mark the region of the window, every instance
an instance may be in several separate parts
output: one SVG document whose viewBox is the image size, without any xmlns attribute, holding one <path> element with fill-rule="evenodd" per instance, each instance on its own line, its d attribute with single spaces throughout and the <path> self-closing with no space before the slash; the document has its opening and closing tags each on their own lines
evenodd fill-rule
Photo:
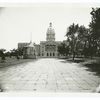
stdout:
<svg viewBox="0 0 100 100">
<path fill-rule="evenodd" d="M 47 55 L 48 56 L 49 56 L 48 52 Z"/>
<path fill-rule="evenodd" d="M 53 56 L 55 56 L 55 53 L 53 53 Z"/>
<path fill-rule="evenodd" d="M 50 55 L 51 56 L 52 56 L 51 52 Z"/>
</svg>

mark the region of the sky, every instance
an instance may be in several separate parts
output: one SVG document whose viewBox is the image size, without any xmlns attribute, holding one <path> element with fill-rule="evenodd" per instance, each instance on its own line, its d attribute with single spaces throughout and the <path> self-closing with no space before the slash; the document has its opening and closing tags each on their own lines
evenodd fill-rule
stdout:
<svg viewBox="0 0 100 100">
<path fill-rule="evenodd" d="M 91 7 L 96 7 L 96 5 L 92 4 L 92 5 L 87 4 L 65 3 L 66 4 L 61 3 L 57 4 L 57 3 L 38 3 L 36 4 L 20 6 L 9 6 L 0 8 L 0 48 L 5 48 L 7 51 L 13 49 L 13 48 L 17 48 L 17 44 L 20 42 L 30 42 L 30 37 L 32 32 L 32 41 L 39 45 L 40 41 L 45 41 L 46 39 L 46 32 L 50 22 L 51 22 L 56 34 L 56 41 L 62 41 L 66 39 L 65 35 L 68 27 L 74 22 L 75 23 L 81 25 L 85 25 L 87 28 L 91 19 L 90 11 L 92 10 Z"/>
</svg>

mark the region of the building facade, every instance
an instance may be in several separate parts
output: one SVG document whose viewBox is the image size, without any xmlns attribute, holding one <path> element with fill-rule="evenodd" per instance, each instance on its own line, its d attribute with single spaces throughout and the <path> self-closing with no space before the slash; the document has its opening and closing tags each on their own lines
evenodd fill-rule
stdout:
<svg viewBox="0 0 100 100">
<path fill-rule="evenodd" d="M 50 23 L 46 33 L 46 41 L 40 41 L 40 44 L 36 44 L 34 45 L 35 49 L 36 53 L 35 51 L 36 56 L 41 57 L 55 58 L 59 56 L 58 51 L 58 45 L 62 42 L 60 41 L 55 41 L 55 31 L 52 26 L 52 23 Z M 29 43 L 18 43 L 18 48 L 21 49 L 19 48 L 24 48 L 26 46 L 28 48 Z"/>
<path fill-rule="evenodd" d="M 47 30 L 46 37 L 46 41 L 41 41 L 40 44 L 40 56 L 43 57 L 58 57 L 58 45 L 62 42 L 60 41 L 55 41 L 55 32 L 52 26 L 52 22 L 51 24 L 50 22 L 49 27 Z"/>
</svg>

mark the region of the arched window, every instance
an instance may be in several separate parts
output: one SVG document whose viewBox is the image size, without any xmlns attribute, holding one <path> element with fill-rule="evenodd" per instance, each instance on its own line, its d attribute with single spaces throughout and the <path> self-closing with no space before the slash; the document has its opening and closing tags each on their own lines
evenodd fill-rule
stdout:
<svg viewBox="0 0 100 100">
<path fill-rule="evenodd" d="M 47 55 L 48 56 L 49 56 L 48 52 Z"/>
<path fill-rule="evenodd" d="M 51 56 L 52 56 L 51 52 L 50 55 Z"/>
<path fill-rule="evenodd" d="M 55 56 L 55 53 L 53 53 L 53 56 Z"/>
</svg>

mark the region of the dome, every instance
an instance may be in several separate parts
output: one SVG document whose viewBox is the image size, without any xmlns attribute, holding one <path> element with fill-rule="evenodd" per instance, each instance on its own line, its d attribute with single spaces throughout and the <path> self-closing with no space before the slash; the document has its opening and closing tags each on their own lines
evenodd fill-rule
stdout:
<svg viewBox="0 0 100 100">
<path fill-rule="evenodd" d="M 46 40 L 49 41 L 55 41 L 55 32 L 53 28 L 52 27 L 52 23 L 50 23 L 49 26 L 48 30 L 47 28 Z"/>
<path fill-rule="evenodd" d="M 52 27 L 52 22 L 51 24 L 50 22 L 49 27 L 47 30 L 47 34 L 55 34 L 55 32 L 53 28 Z"/>
<path fill-rule="evenodd" d="M 53 28 L 48 28 L 47 30 L 47 34 L 55 34 L 55 32 Z"/>
</svg>

